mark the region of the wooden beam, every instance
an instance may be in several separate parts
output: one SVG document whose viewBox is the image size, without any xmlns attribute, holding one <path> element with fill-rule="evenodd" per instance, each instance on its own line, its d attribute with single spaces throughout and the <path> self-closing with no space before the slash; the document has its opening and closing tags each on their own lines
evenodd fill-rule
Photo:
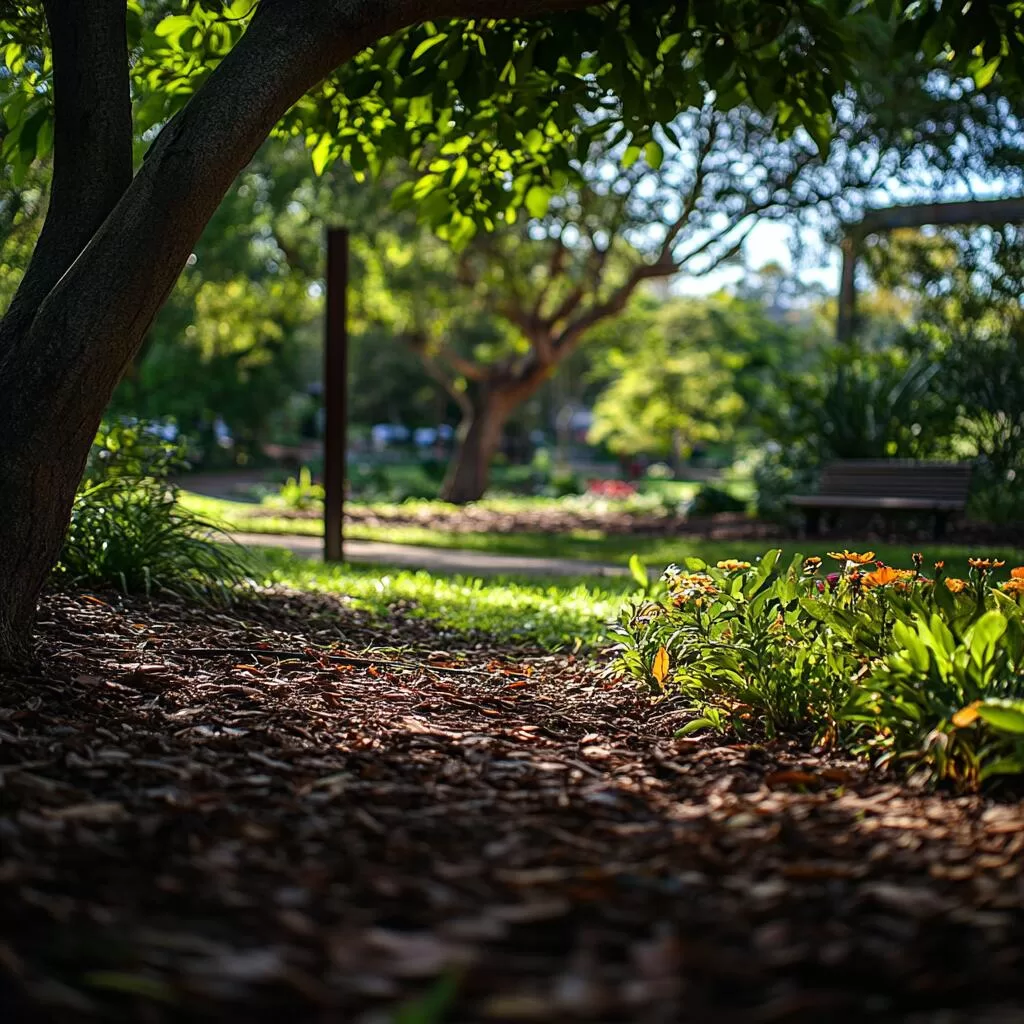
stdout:
<svg viewBox="0 0 1024 1024">
<path fill-rule="evenodd" d="M 1016 222 L 1024 222 L 1024 198 L 1002 198 L 989 200 L 973 200 L 938 203 L 899 205 L 867 212 L 855 229 L 861 235 L 884 230 L 931 225 L 980 224 L 995 225 Z"/>
</svg>

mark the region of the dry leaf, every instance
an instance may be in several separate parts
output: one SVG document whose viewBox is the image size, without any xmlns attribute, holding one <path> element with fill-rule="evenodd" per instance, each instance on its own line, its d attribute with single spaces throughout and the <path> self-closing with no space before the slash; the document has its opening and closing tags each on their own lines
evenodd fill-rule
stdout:
<svg viewBox="0 0 1024 1024">
<path fill-rule="evenodd" d="M 663 683 L 669 672 L 669 656 L 666 648 L 662 645 L 656 654 L 652 668 L 652 674 L 660 686 Z"/>
</svg>

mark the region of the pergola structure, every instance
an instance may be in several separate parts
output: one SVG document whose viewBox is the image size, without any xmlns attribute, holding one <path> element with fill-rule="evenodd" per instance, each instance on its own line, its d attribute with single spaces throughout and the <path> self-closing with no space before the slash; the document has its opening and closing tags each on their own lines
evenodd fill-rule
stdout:
<svg viewBox="0 0 1024 1024">
<path fill-rule="evenodd" d="M 856 267 L 858 258 L 869 236 L 899 228 L 964 224 L 997 225 L 1024 221 L 1024 198 L 1004 198 L 989 200 L 975 200 L 893 206 L 867 212 L 860 222 L 850 227 L 841 245 L 843 258 L 836 330 L 837 341 L 849 342 L 853 335 L 856 300 Z"/>
</svg>

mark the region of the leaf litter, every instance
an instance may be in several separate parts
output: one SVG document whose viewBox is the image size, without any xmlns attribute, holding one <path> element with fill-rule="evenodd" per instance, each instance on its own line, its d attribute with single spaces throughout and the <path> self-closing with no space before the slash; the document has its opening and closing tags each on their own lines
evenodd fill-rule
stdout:
<svg viewBox="0 0 1024 1024">
<path fill-rule="evenodd" d="M 224 613 L 168 602 L 51 593 L 40 611 L 40 667 L 30 676 L 0 677 L 0 1009 L 3 1020 L 198 1021 L 547 1021 L 815 1021 L 830 1019 L 1009 1022 L 1024 1016 L 1024 803 L 926 793 L 852 762 L 786 744 L 723 744 L 712 737 L 673 739 L 680 713 L 607 680 L 587 658 L 437 631 L 421 619 L 371 620 L 329 597 L 284 592 Z"/>
</svg>

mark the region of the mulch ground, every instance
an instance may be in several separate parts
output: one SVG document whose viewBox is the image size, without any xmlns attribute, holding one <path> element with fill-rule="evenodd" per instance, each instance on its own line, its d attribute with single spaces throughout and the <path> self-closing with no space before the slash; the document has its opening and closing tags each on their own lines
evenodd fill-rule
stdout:
<svg viewBox="0 0 1024 1024">
<path fill-rule="evenodd" d="M 51 594 L 41 611 L 41 665 L 34 676 L 0 678 L 0 1015 L 1 1020 L 441 1022 L 542 1021 L 1019 1021 L 1024 1018 L 1024 803 L 922 793 L 848 762 L 784 745 L 716 745 L 713 740 L 673 740 L 681 712 L 609 681 L 582 659 L 496 645 L 486 637 L 442 635 L 398 610 L 389 626 L 371 623 L 332 599 L 280 594 L 226 614 L 177 605 Z M 330 643 L 333 661 L 314 649 Z"/>
</svg>

